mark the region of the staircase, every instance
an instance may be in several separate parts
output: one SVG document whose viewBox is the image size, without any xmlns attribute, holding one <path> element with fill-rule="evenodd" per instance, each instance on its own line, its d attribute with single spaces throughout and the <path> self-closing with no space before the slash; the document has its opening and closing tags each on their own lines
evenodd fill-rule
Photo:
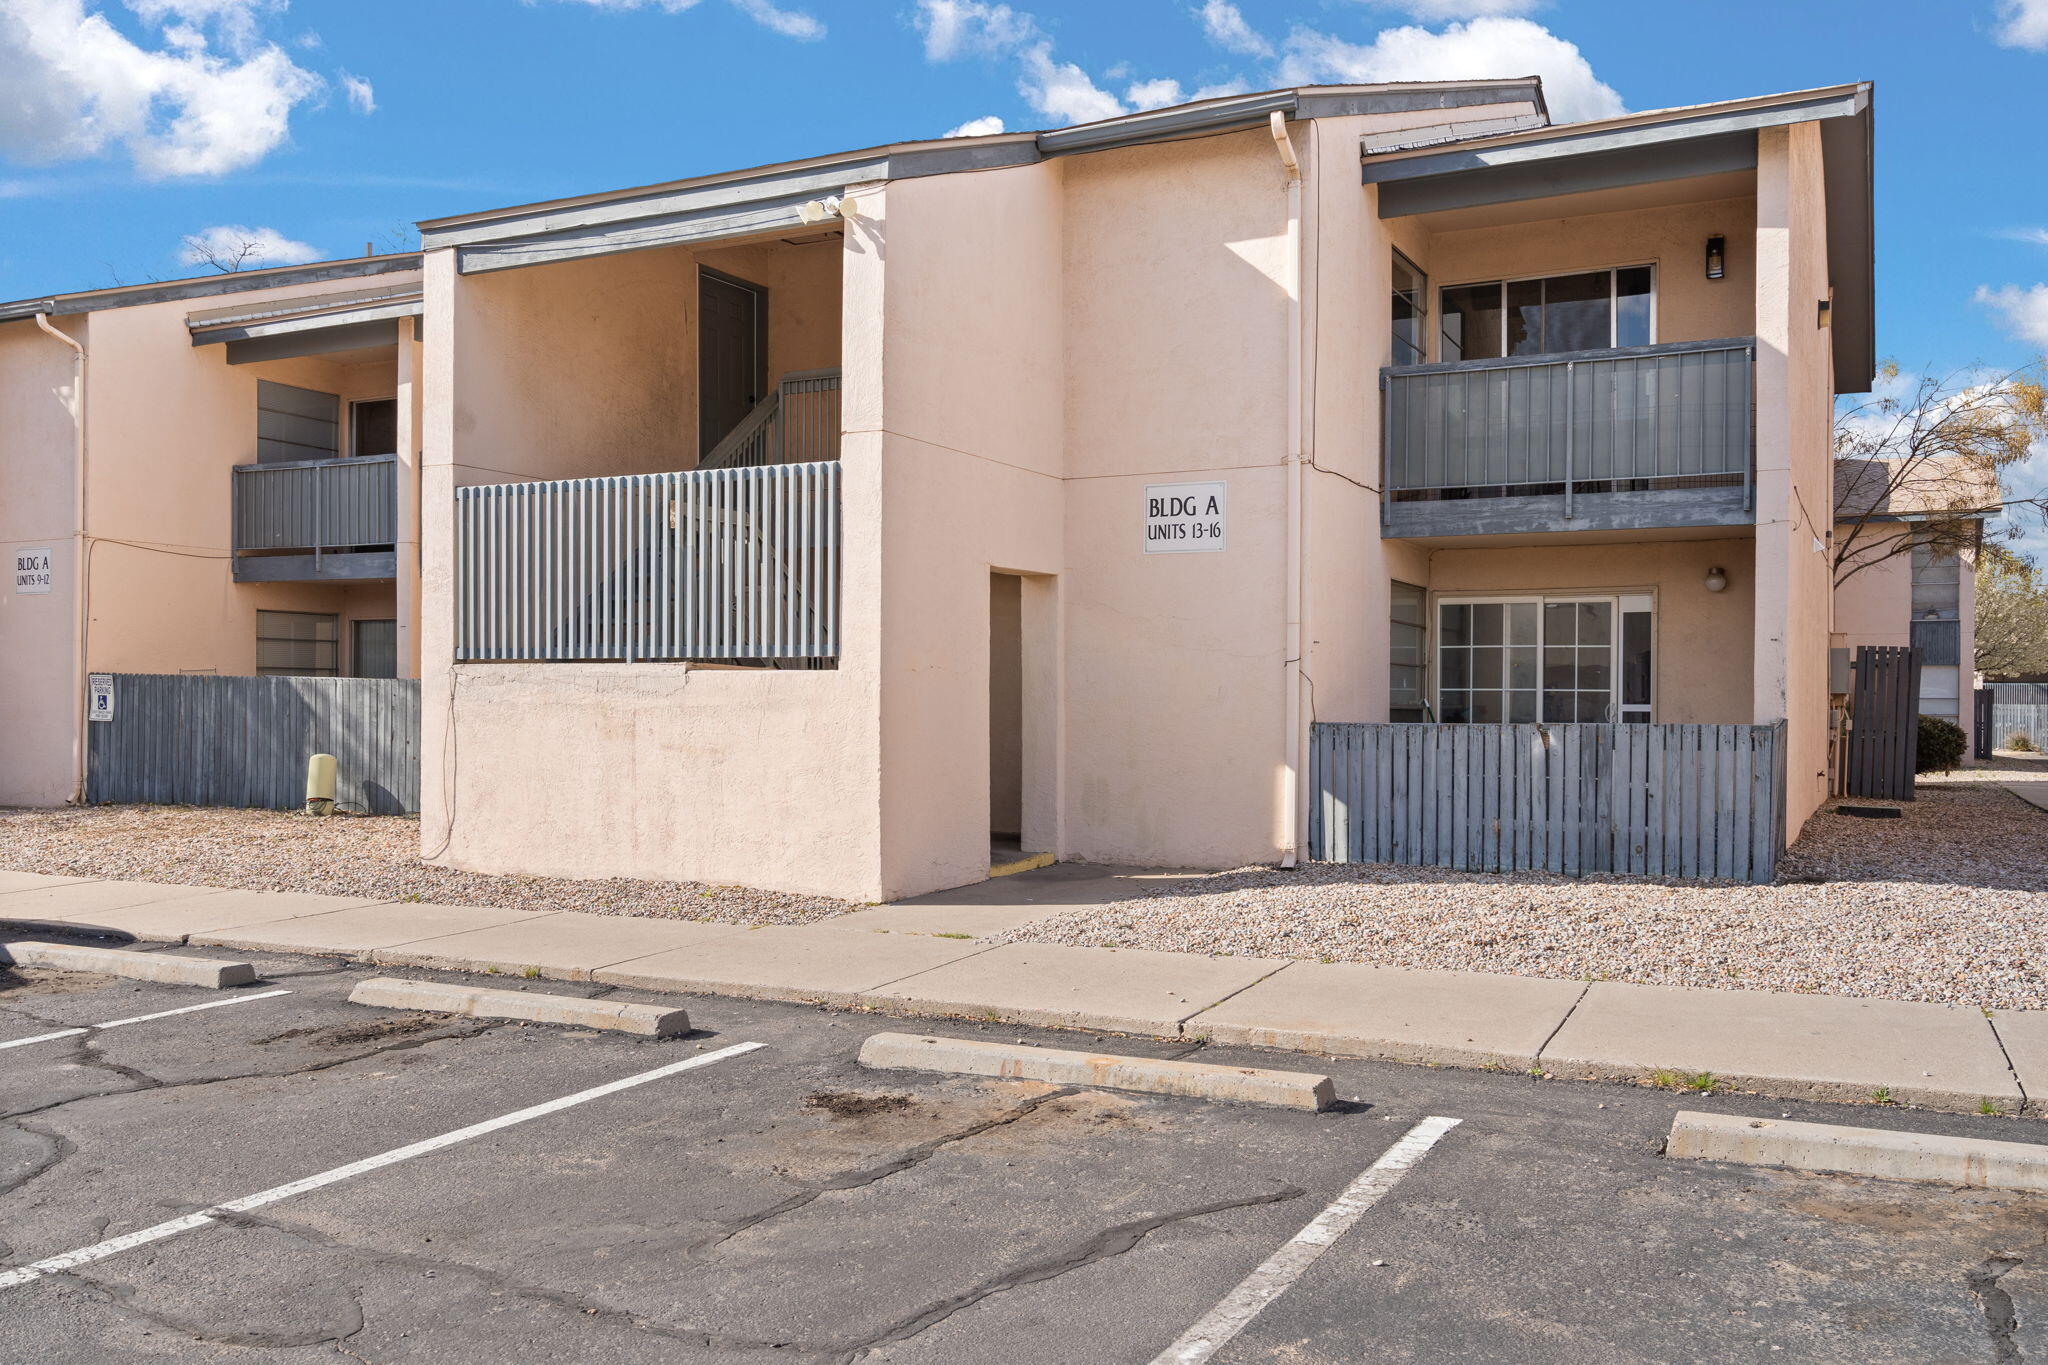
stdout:
<svg viewBox="0 0 2048 1365">
<path fill-rule="evenodd" d="M 839 452 L 841 371 L 836 368 L 788 373 L 697 465 L 699 470 L 745 468 L 837 460 Z"/>
</svg>

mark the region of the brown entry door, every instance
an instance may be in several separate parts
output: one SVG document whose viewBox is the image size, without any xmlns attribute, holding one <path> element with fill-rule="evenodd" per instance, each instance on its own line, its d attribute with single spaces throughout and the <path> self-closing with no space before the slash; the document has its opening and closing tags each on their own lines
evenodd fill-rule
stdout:
<svg viewBox="0 0 2048 1365">
<path fill-rule="evenodd" d="M 700 271 L 699 403 L 700 423 L 700 458 L 708 453 L 744 418 L 766 393 L 765 340 L 766 290 L 707 269 Z"/>
</svg>

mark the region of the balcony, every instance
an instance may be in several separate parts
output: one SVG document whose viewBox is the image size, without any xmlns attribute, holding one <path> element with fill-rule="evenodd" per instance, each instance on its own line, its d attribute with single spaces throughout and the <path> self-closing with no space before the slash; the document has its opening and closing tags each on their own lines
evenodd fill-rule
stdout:
<svg viewBox="0 0 2048 1365">
<path fill-rule="evenodd" d="M 840 463 L 816 462 L 466 487 L 457 490 L 457 659 L 461 661 L 707 661 L 815 666 L 837 658 L 839 621 Z"/>
<path fill-rule="evenodd" d="M 1389 368 L 1382 371 L 1384 397 L 1382 537 L 1419 539 L 1516 534 L 1735 526 L 1753 524 L 1753 339 L 1735 339 Z"/>
<path fill-rule="evenodd" d="M 394 579 L 396 572 L 397 456 L 383 455 L 237 466 L 232 475 L 233 576 L 237 582 L 332 582 Z"/>
</svg>

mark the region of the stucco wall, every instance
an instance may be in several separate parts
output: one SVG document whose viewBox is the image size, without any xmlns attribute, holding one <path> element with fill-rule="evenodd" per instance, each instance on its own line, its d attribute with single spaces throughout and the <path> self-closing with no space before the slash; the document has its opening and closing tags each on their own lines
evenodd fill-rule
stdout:
<svg viewBox="0 0 2048 1365">
<path fill-rule="evenodd" d="M 1657 599 L 1653 656 L 1654 719 L 1661 723 L 1750 724 L 1752 681 L 1750 662 L 1754 624 L 1752 542 L 1744 539 L 1430 551 L 1426 581 L 1433 595 L 1538 592 L 1562 594 L 1650 592 Z M 1730 582 L 1724 592 L 1710 593 L 1703 584 L 1710 568 L 1722 568 Z"/>
<path fill-rule="evenodd" d="M 1416 262 L 1430 274 L 1432 311 L 1436 306 L 1435 289 L 1466 283 L 1646 264 L 1655 265 L 1655 341 L 1663 343 L 1750 335 L 1753 330 L 1755 199 L 1737 198 L 1432 233 Z M 1704 277 L 1704 242 L 1713 234 L 1727 237 L 1725 277 L 1716 281 Z"/>
<path fill-rule="evenodd" d="M 0 587 L 0 805 L 49 806 L 69 800 L 75 787 L 77 711 L 83 684 L 76 665 L 77 606 L 74 352 L 26 321 L 0 324 L 0 494 L 0 567 L 7 575 Z M 48 594 L 16 594 L 12 588 L 16 551 L 47 547 L 53 558 L 54 586 Z M 75 317 L 62 320 L 63 331 L 89 342 L 90 321 Z"/>
<path fill-rule="evenodd" d="M 1831 432 L 1833 391 L 1831 339 L 1819 321 L 1819 302 L 1828 296 L 1824 190 L 1818 125 L 1805 123 L 1760 131 L 1756 251 L 1757 573 L 1754 666 L 1755 719 L 1787 721 L 1787 835 L 1795 834 L 1826 796 L 1828 732 L 1827 656 L 1834 594 L 1826 541 L 1832 530 Z"/>
<path fill-rule="evenodd" d="M 879 772 L 876 686 L 879 454 L 871 441 L 845 444 L 842 629 L 847 643 L 836 671 L 721 669 L 664 664 L 454 664 L 453 489 L 462 484 L 685 469 L 695 460 L 695 260 L 686 252 L 655 251 L 483 276 L 456 276 L 450 252 L 429 255 L 424 373 L 422 555 L 423 855 L 449 865 L 535 874 L 694 879 L 879 900 Z M 875 371 L 848 370 L 849 398 L 879 386 L 879 351 L 868 349 Z"/>
</svg>

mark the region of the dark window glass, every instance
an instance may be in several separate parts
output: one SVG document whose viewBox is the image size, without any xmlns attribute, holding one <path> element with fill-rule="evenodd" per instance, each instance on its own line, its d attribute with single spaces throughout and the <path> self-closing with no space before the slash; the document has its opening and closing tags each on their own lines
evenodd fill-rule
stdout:
<svg viewBox="0 0 2048 1365">
<path fill-rule="evenodd" d="M 1420 722 L 1426 718 L 1425 698 L 1426 591 L 1418 586 L 1396 581 L 1391 583 L 1390 631 L 1389 720 L 1393 722 Z"/>
<path fill-rule="evenodd" d="M 1505 287 L 1506 313 L 1506 346 L 1508 355 L 1541 354 L 1545 349 L 1543 342 L 1543 280 L 1523 280 L 1508 282 Z"/>
<path fill-rule="evenodd" d="M 1543 282 L 1543 335 L 1541 349 L 1545 354 L 1605 348 L 1611 345 L 1612 331 L 1611 299 L 1612 271 L 1551 277 Z"/>
<path fill-rule="evenodd" d="M 1446 362 L 1498 358 L 1502 355 L 1501 285 L 1496 282 L 1444 289 L 1441 294 L 1440 359 Z"/>
<path fill-rule="evenodd" d="M 1441 643 L 1445 645 L 1464 645 L 1470 643 L 1470 626 L 1471 606 L 1463 604 L 1444 604 L 1440 610 L 1440 627 Z"/>
<path fill-rule="evenodd" d="M 1397 252 L 1393 256 L 1392 281 L 1392 365 L 1420 364 L 1426 360 L 1426 280 L 1421 271 Z"/>
<path fill-rule="evenodd" d="M 1633 611 L 1622 614 L 1622 703 L 1627 706 L 1648 706 L 1651 701 L 1651 660 L 1652 616 L 1650 612 Z"/>
<path fill-rule="evenodd" d="M 1653 272 L 1652 267 L 1644 266 L 1615 271 L 1615 334 L 1613 344 L 1618 347 L 1642 346 L 1651 344 L 1651 307 Z"/>
<path fill-rule="evenodd" d="M 398 454 L 397 433 L 397 411 L 395 399 L 356 402 L 351 407 L 353 430 L 350 454 L 358 456 Z"/>
</svg>

